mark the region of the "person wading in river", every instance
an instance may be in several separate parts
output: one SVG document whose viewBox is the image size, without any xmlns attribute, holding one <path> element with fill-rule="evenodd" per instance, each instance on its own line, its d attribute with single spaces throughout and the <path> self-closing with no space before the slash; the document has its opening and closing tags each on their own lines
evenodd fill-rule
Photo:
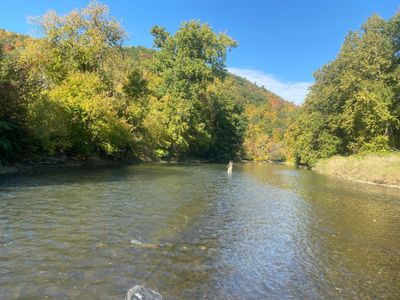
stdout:
<svg viewBox="0 0 400 300">
<path fill-rule="evenodd" d="M 229 161 L 229 163 L 227 167 L 227 173 L 230 174 L 232 173 L 233 163 L 232 161 Z"/>
</svg>

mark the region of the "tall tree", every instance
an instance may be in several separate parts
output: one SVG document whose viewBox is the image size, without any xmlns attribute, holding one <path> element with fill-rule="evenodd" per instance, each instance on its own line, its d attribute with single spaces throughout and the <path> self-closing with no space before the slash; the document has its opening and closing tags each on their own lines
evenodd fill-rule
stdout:
<svg viewBox="0 0 400 300">
<path fill-rule="evenodd" d="M 224 33 L 215 34 L 207 24 L 202 24 L 198 21 L 189 21 L 182 24 L 178 31 L 172 36 L 163 28 L 156 26 L 151 30 L 154 37 L 154 46 L 159 49 L 155 56 L 152 69 L 160 78 L 160 83 L 154 92 L 158 100 L 157 106 L 163 111 L 164 117 L 163 123 L 166 135 L 166 141 L 165 148 L 160 152 L 170 156 L 203 155 L 208 150 L 212 136 L 213 113 L 210 109 L 212 100 L 207 96 L 207 88 L 214 83 L 216 79 L 223 79 L 226 74 L 225 64 L 227 51 L 237 45 L 235 41 Z"/>
<path fill-rule="evenodd" d="M 126 82 L 136 80 L 128 77 L 132 65 L 125 59 L 120 48 L 125 38 L 125 33 L 118 22 L 108 16 L 108 7 L 93 0 L 86 8 L 61 16 L 52 11 L 35 20 L 43 35 L 41 39 L 30 45 L 19 58 L 18 64 L 26 67 L 30 78 L 38 78 L 40 92 L 32 94 L 29 105 L 30 131 L 40 142 L 44 151 L 53 154 L 62 152 L 67 154 L 86 157 L 94 154 L 109 155 L 117 158 L 132 150 L 135 139 L 135 127 L 127 117 L 132 111 L 132 97 L 139 97 L 143 95 L 132 95 L 132 90 L 123 89 Z"/>
<path fill-rule="evenodd" d="M 298 135 L 294 143 L 293 148 L 298 161 L 309 164 L 317 159 L 326 157 L 336 154 L 349 154 L 364 151 L 372 151 L 386 149 L 395 146 L 397 137 L 395 131 L 398 126 L 399 118 L 394 108 L 398 102 L 393 77 L 397 58 L 395 41 L 389 32 L 386 21 L 374 14 L 366 22 L 358 32 L 349 32 L 336 59 L 323 67 L 315 73 L 315 83 L 312 87 L 302 109 L 302 115 L 295 126 L 300 130 L 293 130 Z M 321 139 L 326 142 L 321 143 Z"/>
<path fill-rule="evenodd" d="M 74 10 L 69 14 L 62 16 L 58 15 L 55 11 L 50 11 L 42 17 L 34 19 L 33 23 L 37 25 L 43 36 L 40 42 L 40 49 L 41 57 L 47 61 L 44 65 L 46 71 L 46 75 L 57 83 L 65 78 L 70 71 L 91 72 L 95 71 L 101 73 L 104 71 L 104 65 L 109 57 L 113 55 L 120 47 L 125 40 L 126 34 L 118 22 L 113 18 L 109 17 L 109 11 L 107 6 L 99 3 L 93 0 L 86 8 L 79 10 Z"/>
</svg>

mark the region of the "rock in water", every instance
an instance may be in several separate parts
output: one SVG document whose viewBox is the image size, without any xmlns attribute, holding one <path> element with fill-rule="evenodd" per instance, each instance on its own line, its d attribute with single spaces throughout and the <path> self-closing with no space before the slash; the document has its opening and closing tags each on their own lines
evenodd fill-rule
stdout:
<svg viewBox="0 0 400 300">
<path fill-rule="evenodd" d="M 163 300 L 163 299 L 162 295 L 157 292 L 153 290 L 140 285 L 136 285 L 128 291 L 127 295 L 126 300 Z"/>
</svg>

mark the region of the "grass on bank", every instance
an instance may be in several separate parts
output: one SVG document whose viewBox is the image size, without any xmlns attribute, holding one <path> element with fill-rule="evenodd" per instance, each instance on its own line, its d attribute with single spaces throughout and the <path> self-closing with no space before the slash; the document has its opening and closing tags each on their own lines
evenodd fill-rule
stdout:
<svg viewBox="0 0 400 300">
<path fill-rule="evenodd" d="M 313 169 L 320 173 L 340 178 L 357 182 L 375 184 L 400 188 L 400 152 L 389 152 L 385 153 L 361 154 L 346 157 L 340 156 L 335 156 L 325 160 L 319 161 Z"/>
</svg>

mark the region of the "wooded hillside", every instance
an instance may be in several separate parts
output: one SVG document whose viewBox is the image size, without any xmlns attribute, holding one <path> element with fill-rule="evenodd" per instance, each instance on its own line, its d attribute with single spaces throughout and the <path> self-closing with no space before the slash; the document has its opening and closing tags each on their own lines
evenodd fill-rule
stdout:
<svg viewBox="0 0 400 300">
<path fill-rule="evenodd" d="M 289 119 L 296 107 L 268 91 L 227 72 L 225 64 L 226 56 L 238 45 L 232 38 L 223 33 L 215 33 L 209 25 L 194 21 L 183 22 L 175 34 L 168 33 L 163 27 L 155 26 L 151 29 L 154 40 L 154 49 L 124 46 L 127 37 L 121 25 L 109 16 L 108 7 L 93 1 L 88 7 L 63 16 L 51 11 L 36 21 L 36 28 L 41 34 L 41 38 L 34 39 L 23 35 L 14 34 L 3 30 L 0 42 L 4 45 L 0 62 L 0 104 L 3 109 L 0 114 L 0 155 L 3 163 L 50 156 L 65 156 L 82 160 L 96 155 L 113 159 L 173 159 L 200 158 L 210 160 L 225 160 L 243 157 L 253 159 L 285 159 L 287 152 L 284 148 L 283 138 Z"/>
</svg>

